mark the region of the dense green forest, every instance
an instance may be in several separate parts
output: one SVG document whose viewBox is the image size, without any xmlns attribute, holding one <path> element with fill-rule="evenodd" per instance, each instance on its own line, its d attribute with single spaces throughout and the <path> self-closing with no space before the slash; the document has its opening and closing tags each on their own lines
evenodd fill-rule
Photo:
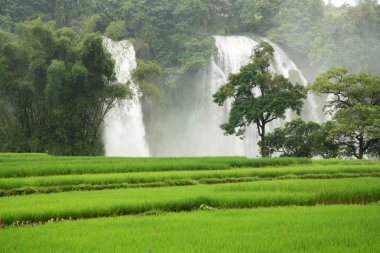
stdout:
<svg viewBox="0 0 380 253">
<path fill-rule="evenodd" d="M 254 34 L 264 36 L 281 45 L 296 59 L 311 80 L 332 66 L 342 66 L 353 72 L 380 73 L 380 6 L 373 0 L 362 1 L 355 7 L 341 7 L 325 6 L 321 0 L 287 0 L 283 1 L 275 0 L 131 0 L 62 0 L 0 0 L 0 71 L 0 151 L 47 152 L 55 154 L 84 155 L 103 154 L 101 124 L 105 114 L 117 100 L 128 96 L 128 90 L 119 84 L 110 89 L 107 84 L 114 81 L 113 64 L 101 45 L 101 35 L 104 34 L 114 39 L 128 39 L 133 42 L 140 62 L 139 83 L 146 84 L 152 72 L 161 75 L 162 67 L 162 78 L 154 78 L 155 88 L 150 85 L 145 90 L 159 100 L 159 110 L 164 111 L 175 105 L 181 107 L 192 103 L 191 89 L 193 85 L 191 77 L 207 64 L 215 49 L 212 34 Z"/>
<path fill-rule="evenodd" d="M 294 0 L 279 1 L 275 0 L 264 1 L 260 0 L 253 1 L 245 0 L 234 1 L 228 0 L 182 0 L 178 1 L 170 0 L 163 1 L 145 0 L 115 0 L 111 1 L 95 0 L 37 1 L 15 0 L 2 0 L 0 12 L 1 28 L 10 31 L 15 31 L 16 23 L 41 17 L 45 21 L 54 20 L 59 28 L 66 26 L 79 30 L 87 18 L 91 16 L 96 24 L 96 31 L 105 32 L 111 21 L 122 21 L 124 30 L 122 36 L 134 40 L 141 50 L 148 46 L 150 55 L 144 54 L 140 56 L 152 58 L 166 68 L 167 79 L 172 80 L 178 72 L 183 73 L 206 63 L 213 50 L 213 42 L 209 35 L 223 34 L 254 33 L 267 36 L 275 42 L 281 43 L 296 52 L 307 56 L 309 63 L 326 68 L 332 66 L 341 65 L 355 71 L 365 71 L 378 72 L 379 68 L 375 61 L 380 55 L 379 45 L 380 35 L 380 6 L 373 0 L 367 0 L 354 7 L 345 7 L 339 8 L 324 5 L 323 1 L 317 0 L 298 1 Z"/>
</svg>

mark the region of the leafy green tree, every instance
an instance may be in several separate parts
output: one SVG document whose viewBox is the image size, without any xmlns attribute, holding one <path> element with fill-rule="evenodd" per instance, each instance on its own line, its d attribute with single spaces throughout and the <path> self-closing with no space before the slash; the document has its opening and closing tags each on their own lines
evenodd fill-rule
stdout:
<svg viewBox="0 0 380 253">
<path fill-rule="evenodd" d="M 237 10 L 240 12 L 240 23 L 239 25 L 243 31 L 255 32 L 260 33 L 264 32 L 274 26 L 273 22 L 275 14 L 277 14 L 281 7 L 280 6 L 281 1 L 277 0 L 258 0 L 256 1 L 243 1 L 243 5 L 241 9 Z"/>
<path fill-rule="evenodd" d="M 302 1 L 296 0 L 287 0 L 285 1 L 281 1 L 277 6 L 278 11 L 274 14 L 272 19 L 273 25 L 267 33 L 268 37 L 274 41 L 282 43 L 301 53 L 308 53 L 310 41 L 310 37 L 308 34 L 311 30 L 323 17 L 324 9 L 324 5 L 323 1 L 317 0 L 306 0 Z"/>
<path fill-rule="evenodd" d="M 249 64 L 241 68 L 239 73 L 230 75 L 227 83 L 220 87 L 218 91 L 213 96 L 215 101 L 219 106 L 223 106 L 228 99 L 232 98 L 232 106 L 229 115 L 228 122 L 220 126 L 227 135 L 235 135 L 243 138 L 247 127 L 252 124 L 256 125 L 259 135 L 261 139 L 260 146 L 262 156 L 266 157 L 270 154 L 266 138 L 266 128 L 267 124 L 279 118 L 285 118 L 285 113 L 287 109 L 295 110 L 299 115 L 303 104 L 302 98 L 306 98 L 301 85 L 294 85 L 287 79 L 280 75 L 276 75 L 270 72 L 269 68 L 274 52 L 273 46 L 266 42 L 261 42 L 256 48 Z"/>
<path fill-rule="evenodd" d="M 364 105 L 373 106 L 380 106 L 380 75 L 374 75 L 361 73 L 357 74 L 351 74 L 346 68 L 340 67 L 335 67 L 321 74 L 314 83 L 309 86 L 308 89 L 318 94 L 331 95 L 326 109 L 328 111 L 334 111 L 346 108 L 349 108 L 356 104 L 360 103 Z"/>
<path fill-rule="evenodd" d="M 313 152 L 313 156 L 320 156 L 326 159 L 336 158 L 337 157 L 341 155 L 340 149 L 340 145 L 334 140 L 334 136 L 332 134 L 335 125 L 333 121 L 328 121 L 325 123 L 321 124 L 319 129 L 314 133 L 313 138 L 313 146 L 312 148 Z"/>
<path fill-rule="evenodd" d="M 89 155 L 102 154 L 102 136 L 101 125 L 106 114 L 118 100 L 126 97 L 128 90 L 125 85 L 115 84 L 114 65 L 110 55 L 103 47 L 101 35 L 97 34 L 80 35 L 69 28 L 56 29 L 53 23 L 45 23 L 39 19 L 28 22 L 18 24 L 16 35 L 6 39 L 0 50 L 0 81 L 1 101 L 4 109 L 10 117 L 3 118 L 6 122 L 0 122 L 2 126 L 15 126 L 19 135 L 13 136 L 7 134 L 8 142 L 13 143 L 14 150 L 26 152 L 43 152 L 47 151 L 52 154 L 69 155 Z"/>
<path fill-rule="evenodd" d="M 125 39 L 126 35 L 126 31 L 124 21 L 120 20 L 116 21 L 113 21 L 109 24 L 107 28 L 106 27 L 105 35 L 115 41 L 119 41 L 120 40 Z"/>
<path fill-rule="evenodd" d="M 160 97 L 160 92 L 157 86 L 160 82 L 160 81 L 162 74 L 162 70 L 159 65 L 156 64 L 152 62 L 145 62 L 140 60 L 136 69 L 132 72 L 132 77 L 136 83 L 138 83 L 139 86 L 142 93 L 144 97 L 149 97 L 153 98 L 157 101 L 159 101 Z"/>
<path fill-rule="evenodd" d="M 331 69 L 317 78 L 316 82 L 307 88 L 318 94 L 324 94 L 329 95 L 330 100 L 327 105 L 326 110 L 334 115 L 333 119 L 334 127 L 332 130 L 332 135 L 334 139 L 343 149 L 345 155 L 352 156 L 362 159 L 367 152 L 377 143 L 380 137 L 380 131 L 378 126 L 380 115 L 380 75 L 362 74 L 351 74 L 344 68 L 339 67 Z"/>
<path fill-rule="evenodd" d="M 343 66 L 347 68 L 351 71 L 375 73 L 380 71 L 378 60 L 380 57 L 380 35 L 379 31 L 380 13 L 380 9 L 376 1 L 360 1 L 357 6 L 349 7 L 343 7 L 339 9 L 331 7 L 325 11 L 324 17 L 309 28 L 310 32 L 309 35 L 310 41 L 308 55 L 310 63 L 327 69 L 333 66 Z"/>
<path fill-rule="evenodd" d="M 320 130 L 321 126 L 314 122 L 305 122 L 301 119 L 297 119 L 290 122 L 287 122 L 283 128 L 276 128 L 273 132 L 268 134 L 266 138 L 268 149 L 271 155 L 275 152 L 281 153 L 285 156 L 294 157 L 313 157 L 313 149 L 316 144 L 315 139 L 317 134 Z M 261 140 L 259 144 L 261 147 Z"/>
<path fill-rule="evenodd" d="M 368 154 L 372 157 L 379 159 L 380 157 L 380 140 L 376 141 L 373 145 L 372 144 L 368 151 Z"/>
<path fill-rule="evenodd" d="M 309 157 L 320 156 L 324 158 L 337 158 L 340 154 L 340 147 L 331 136 L 332 130 L 334 126 L 333 122 L 329 121 L 321 125 L 314 122 L 305 122 L 300 119 L 297 119 L 290 122 L 286 123 L 284 127 L 275 129 L 273 132 L 267 135 L 267 143 L 270 154 L 277 152 L 285 156 L 296 157 Z"/>
<path fill-rule="evenodd" d="M 104 21 L 101 15 L 97 14 L 94 14 L 86 19 L 82 27 L 82 33 L 85 34 L 91 33 L 98 32 L 102 31 L 104 27 Z"/>
<path fill-rule="evenodd" d="M 332 132 L 333 139 L 343 148 L 343 153 L 348 156 L 354 156 L 359 159 L 363 159 L 364 155 L 375 146 L 380 139 L 380 131 L 378 119 L 380 118 L 380 106 L 370 106 L 357 103 L 351 107 L 339 110 L 335 116 L 334 121 L 336 124 Z"/>
</svg>

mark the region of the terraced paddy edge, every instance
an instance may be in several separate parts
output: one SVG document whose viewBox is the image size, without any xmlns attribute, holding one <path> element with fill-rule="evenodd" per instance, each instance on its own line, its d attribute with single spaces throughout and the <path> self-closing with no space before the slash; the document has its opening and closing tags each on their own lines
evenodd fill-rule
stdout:
<svg viewBox="0 0 380 253">
<path fill-rule="evenodd" d="M 299 205 L 368 203 L 380 201 L 380 178 L 357 178 L 353 179 L 301 180 L 259 181 L 261 182 L 214 185 L 202 185 L 164 188 L 143 188 L 116 190 L 110 190 L 86 192 L 69 192 L 45 195 L 16 196 L 0 198 L 0 219 L 5 225 L 17 221 L 46 221 L 54 217 L 65 218 L 73 217 L 73 219 L 145 213 L 153 210 L 164 211 L 186 211 L 198 209 L 202 204 L 216 208 L 244 208 L 278 206 Z"/>
<path fill-rule="evenodd" d="M 158 187 L 182 185 L 209 184 L 235 182 L 245 182 L 262 180 L 281 179 L 296 179 L 319 178 L 323 179 L 338 178 L 371 177 L 380 177 L 380 164 L 372 165 L 318 165 L 279 167 L 251 168 L 205 171 L 184 171 L 125 173 L 103 174 L 93 174 L 73 175 L 18 178 L 0 178 L 0 196 L 7 196 L 25 194 L 48 193 L 77 190 L 93 190 L 122 188 L 141 187 Z"/>
<path fill-rule="evenodd" d="M 150 252 L 236 252 L 299 253 L 303 252 L 318 253 L 323 252 L 346 253 L 372 253 L 380 251 L 380 205 L 370 205 L 364 206 L 350 205 L 346 206 L 289 207 L 273 208 L 262 208 L 250 210 L 199 211 L 188 213 L 172 213 L 150 216 L 129 216 L 65 222 L 34 227 L 29 227 L 0 229 L 0 251 L 9 253 L 16 252 Z"/>
<path fill-rule="evenodd" d="M 20 177 L 39 176 L 58 175 L 81 174 L 121 173 L 131 172 L 154 171 L 175 171 L 198 170 L 220 170 L 241 167 L 285 166 L 299 164 L 312 164 L 311 159 L 299 158 L 269 158 L 251 159 L 243 157 L 215 157 L 193 158 L 118 158 L 96 157 L 62 157 L 40 156 L 28 156 L 0 157 L 0 177 Z"/>
</svg>

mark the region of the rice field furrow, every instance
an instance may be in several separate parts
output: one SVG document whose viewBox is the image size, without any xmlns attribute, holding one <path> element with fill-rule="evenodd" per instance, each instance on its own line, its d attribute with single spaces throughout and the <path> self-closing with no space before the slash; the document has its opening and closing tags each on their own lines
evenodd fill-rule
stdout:
<svg viewBox="0 0 380 253">
<path fill-rule="evenodd" d="M 331 204 L 347 204 L 376 202 L 380 200 L 380 178 L 357 178 L 351 179 L 313 180 L 306 179 L 302 180 L 287 180 L 265 181 L 246 183 L 210 185 L 202 185 L 162 188 L 145 188 L 80 192 L 70 192 L 42 195 L 18 196 L 0 198 L 0 220 L 6 224 L 19 220 L 42 221 L 55 217 L 66 218 L 70 217 L 77 218 L 84 218 L 142 213 L 153 210 L 173 211 L 190 210 L 198 209 L 202 205 L 207 205 L 216 208 L 246 208 L 272 206 Z"/>
</svg>

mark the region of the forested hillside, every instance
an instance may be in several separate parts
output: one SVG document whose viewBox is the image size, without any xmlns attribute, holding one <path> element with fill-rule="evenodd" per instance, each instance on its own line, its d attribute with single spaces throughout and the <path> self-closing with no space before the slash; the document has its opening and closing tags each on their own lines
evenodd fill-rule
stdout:
<svg viewBox="0 0 380 253">
<path fill-rule="evenodd" d="M 162 76 L 151 81 L 155 86 L 141 91 L 159 98 L 157 110 L 164 112 L 175 105 L 179 107 L 192 103 L 193 78 L 203 66 L 207 65 L 211 56 L 215 51 L 213 35 L 246 34 L 267 37 L 283 46 L 294 56 L 313 79 L 322 71 L 333 66 L 342 66 L 353 72 L 380 73 L 380 6 L 373 0 L 362 1 L 355 7 L 341 7 L 325 6 L 322 0 L 289 1 L 272 0 L 115 0 L 111 1 L 97 0 L 1 0 L 0 5 L 0 107 L 0 150 L 6 151 L 41 152 L 47 151 L 54 154 L 83 155 L 103 154 L 101 124 L 104 114 L 117 100 L 127 96 L 128 91 L 120 85 L 109 91 L 107 84 L 115 80 L 108 54 L 101 49 L 101 34 L 116 40 L 127 39 L 133 42 L 139 59 L 150 63 L 140 62 L 139 82 L 150 78 L 151 72 L 160 73 L 158 67 L 162 67 Z"/>
</svg>

